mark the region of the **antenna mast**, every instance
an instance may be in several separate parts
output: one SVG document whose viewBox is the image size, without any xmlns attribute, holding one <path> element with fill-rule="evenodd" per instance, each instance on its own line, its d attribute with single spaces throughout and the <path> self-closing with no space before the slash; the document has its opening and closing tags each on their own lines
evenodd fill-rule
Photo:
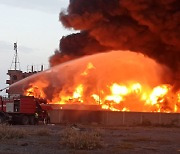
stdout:
<svg viewBox="0 0 180 154">
<path fill-rule="evenodd" d="M 18 56 L 17 43 L 18 42 L 14 43 L 14 48 L 15 52 L 11 66 L 11 69 L 13 64 L 14 64 L 14 70 L 20 70 L 20 64 Z M 19 67 L 18 69 L 18 65 L 19 63 Z"/>
</svg>

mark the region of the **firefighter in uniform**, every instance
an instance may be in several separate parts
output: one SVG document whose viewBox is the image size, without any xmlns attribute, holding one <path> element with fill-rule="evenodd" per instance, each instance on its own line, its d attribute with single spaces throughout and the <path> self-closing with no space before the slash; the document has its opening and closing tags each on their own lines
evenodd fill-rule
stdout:
<svg viewBox="0 0 180 154">
<path fill-rule="evenodd" d="M 38 125 L 39 121 L 39 116 L 37 112 L 36 112 L 34 116 L 35 116 L 35 125 Z"/>
<path fill-rule="evenodd" d="M 50 117 L 48 112 L 47 111 L 43 111 L 43 123 L 45 124 L 49 124 L 50 122 Z"/>
</svg>

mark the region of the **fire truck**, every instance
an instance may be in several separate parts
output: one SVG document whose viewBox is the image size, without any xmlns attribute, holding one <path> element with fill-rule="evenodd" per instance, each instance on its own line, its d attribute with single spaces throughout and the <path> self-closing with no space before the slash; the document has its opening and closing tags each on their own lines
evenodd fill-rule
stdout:
<svg viewBox="0 0 180 154">
<path fill-rule="evenodd" d="M 0 123 L 8 122 L 14 124 L 31 125 L 38 124 L 39 121 L 44 121 L 42 122 L 46 123 L 50 122 L 50 119 L 48 115 L 48 110 L 50 110 L 50 108 L 45 100 L 41 99 L 34 98 L 33 96 L 22 96 L 10 98 L 8 98 L 0 96 Z"/>
</svg>

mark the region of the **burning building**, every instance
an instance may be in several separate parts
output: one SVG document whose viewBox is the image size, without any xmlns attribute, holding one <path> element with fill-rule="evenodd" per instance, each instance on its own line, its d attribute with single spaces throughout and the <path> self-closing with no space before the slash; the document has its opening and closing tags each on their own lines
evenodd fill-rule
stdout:
<svg viewBox="0 0 180 154">
<path fill-rule="evenodd" d="M 60 14 L 59 19 L 66 28 L 72 28 L 78 32 L 61 38 L 59 50 L 55 51 L 54 55 L 50 57 L 51 68 L 30 78 L 25 79 L 21 82 L 14 84 L 11 88 L 19 89 L 19 92 L 25 95 L 32 95 L 39 98 L 47 99 L 47 101 L 60 109 L 77 109 L 83 106 L 92 109 L 92 105 L 95 111 L 112 111 L 151 112 L 180 113 L 180 48 L 179 44 L 180 38 L 180 33 L 178 29 L 180 21 L 180 16 L 179 9 L 180 1 L 176 0 L 136 0 L 138 1 L 114 0 L 109 1 L 107 0 L 71 0 L 68 9 Z"/>
</svg>

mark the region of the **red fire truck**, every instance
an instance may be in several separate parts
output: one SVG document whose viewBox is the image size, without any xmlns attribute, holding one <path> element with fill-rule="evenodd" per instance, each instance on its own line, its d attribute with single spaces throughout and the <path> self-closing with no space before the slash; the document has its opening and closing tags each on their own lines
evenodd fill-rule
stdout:
<svg viewBox="0 0 180 154">
<path fill-rule="evenodd" d="M 37 124 L 39 120 L 40 121 L 43 121 L 44 123 L 48 123 L 50 120 L 47 112 L 50 108 L 47 104 L 45 100 L 39 99 L 37 99 L 32 96 L 22 96 L 10 98 L 7 98 L 0 96 L 0 123 L 7 122 L 9 122 L 13 124 L 21 124 L 25 125 L 30 124 L 30 125 Z"/>
</svg>

